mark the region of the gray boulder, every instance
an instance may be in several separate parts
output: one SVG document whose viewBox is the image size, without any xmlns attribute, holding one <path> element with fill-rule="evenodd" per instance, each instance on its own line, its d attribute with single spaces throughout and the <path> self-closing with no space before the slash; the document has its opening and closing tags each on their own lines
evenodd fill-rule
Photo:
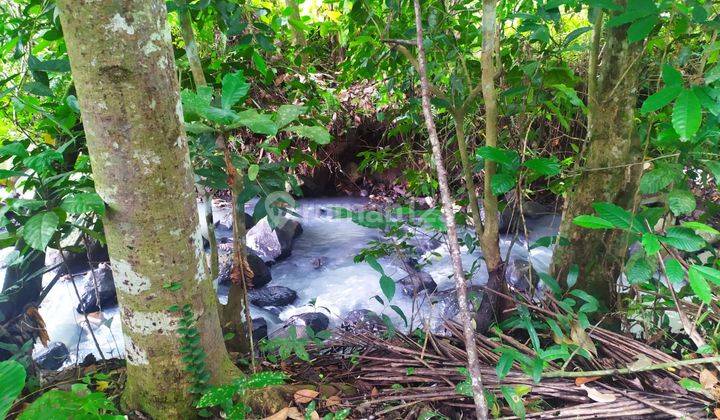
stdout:
<svg viewBox="0 0 720 420">
<path fill-rule="evenodd" d="M 305 338 L 308 336 L 307 332 L 307 328 L 311 328 L 314 332 L 318 332 L 327 329 L 329 325 L 329 318 L 324 314 L 315 312 L 296 315 L 290 318 L 270 334 L 269 338 L 275 338 L 288 337 L 290 327 L 294 326 L 295 330 L 296 338 Z"/>
<path fill-rule="evenodd" d="M 263 288 L 252 289 L 248 291 L 248 297 L 251 304 L 261 307 L 279 307 L 288 305 L 294 302 L 297 298 L 297 293 L 293 290 L 283 286 L 268 286 Z"/>
<path fill-rule="evenodd" d="M 53 342 L 48 344 L 47 348 L 42 350 L 35 358 L 35 361 L 39 368 L 45 370 L 59 370 L 69 358 L 69 351 L 65 344 L 61 342 Z"/>
<path fill-rule="evenodd" d="M 409 296 L 414 296 L 422 291 L 427 293 L 431 293 L 437 289 L 437 285 L 430 274 L 422 271 L 414 271 L 396 282 L 401 285 L 403 293 Z"/>
<path fill-rule="evenodd" d="M 384 323 L 380 317 L 374 312 L 367 309 L 358 309 L 347 313 L 341 325 L 341 328 L 347 331 L 370 332 L 378 332 L 383 330 L 386 328 Z"/>
<path fill-rule="evenodd" d="M 270 270 L 266 263 L 258 256 L 250 250 L 248 251 L 247 259 L 249 265 L 254 274 L 252 281 L 252 288 L 260 288 L 268 284 L 272 278 Z M 220 266 L 218 278 L 218 284 L 225 285 L 229 285 L 231 282 L 231 274 L 233 266 L 232 261 L 232 254 L 222 254 L 220 257 Z"/>
<path fill-rule="evenodd" d="M 436 292 L 431 295 L 431 302 L 434 306 L 434 312 L 440 319 L 439 325 L 448 320 L 455 320 L 459 313 L 460 307 L 457 297 L 457 293 L 455 289 L 450 289 Z M 468 308 L 472 314 L 479 306 L 482 300 L 483 291 L 478 287 L 476 286 L 470 286 L 468 289 Z"/>
<path fill-rule="evenodd" d="M 511 260 L 506 269 L 506 280 L 510 286 L 521 292 L 525 292 L 531 290 L 534 286 L 538 284 L 539 278 L 532 265 L 527 259 L 521 258 L 516 258 Z"/>
<path fill-rule="evenodd" d="M 268 337 L 268 328 L 267 321 L 262 316 L 258 318 L 253 318 L 252 321 L 253 330 L 252 335 L 254 341 L 259 341 L 264 338 Z"/>
<path fill-rule="evenodd" d="M 62 274 L 69 274 L 65 262 L 70 269 L 70 273 L 76 274 L 88 271 L 92 262 L 94 267 L 98 263 L 110 261 L 107 246 L 101 243 L 96 239 L 88 237 L 87 239 L 80 242 L 80 246 L 72 248 L 64 248 L 65 263 L 58 250 L 48 248 L 46 251 L 46 266 L 59 266 L 58 271 Z M 86 242 L 89 246 L 89 252 L 85 245 Z"/>
<path fill-rule="evenodd" d="M 85 314 L 98 311 L 102 308 L 111 307 L 117 305 L 117 296 L 112 273 L 109 263 L 102 263 L 95 269 L 85 275 L 85 284 L 80 301 L 76 309 L 77 313 Z"/>
<path fill-rule="evenodd" d="M 288 257 L 291 253 L 293 240 L 302 233 L 302 229 L 299 223 L 294 220 L 288 220 L 276 229 L 272 229 L 267 218 L 263 218 L 251 229 L 247 233 L 246 239 L 248 247 L 252 249 L 266 262 L 271 262 Z"/>
</svg>

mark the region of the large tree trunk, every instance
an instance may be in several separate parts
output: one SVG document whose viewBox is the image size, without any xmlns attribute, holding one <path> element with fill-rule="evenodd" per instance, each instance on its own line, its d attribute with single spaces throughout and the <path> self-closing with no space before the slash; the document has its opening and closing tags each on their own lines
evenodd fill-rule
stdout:
<svg viewBox="0 0 720 420">
<path fill-rule="evenodd" d="M 589 129 L 585 163 L 573 189 L 567 193 L 560 235 L 570 241 L 568 246 L 556 246 L 552 269 L 558 279 L 564 280 L 571 266 L 575 263 L 579 269 L 577 287 L 592 294 L 612 309 L 616 302 L 617 279 L 621 272 L 627 251 L 626 237 L 618 230 L 589 230 L 573 224 L 573 220 L 577 215 L 594 213 L 591 205 L 595 202 L 610 202 L 627 209 L 632 209 L 642 168 L 639 163 L 642 158 L 640 139 L 636 132 L 633 120 L 637 101 L 638 78 L 640 72 L 643 50 L 643 42 L 627 43 L 627 25 L 609 29 L 594 94 L 589 100 Z"/>
<path fill-rule="evenodd" d="M 119 300 L 127 363 L 127 380 L 123 397 L 126 408 L 142 410 L 154 418 L 185 418 L 194 416 L 189 386 L 192 379 L 182 363 L 178 330 L 180 313 L 167 310 L 175 305 L 191 305 L 206 358 L 205 364 L 213 383 L 224 383 L 234 369 L 226 352 L 218 318 L 217 301 L 206 267 L 195 199 L 193 182 L 169 30 L 166 24 L 166 7 L 163 1 L 60 0 L 58 4 L 74 80 L 78 95 L 97 191 L 107 205 L 104 227 Z M 176 291 L 166 285 L 180 285 Z"/>
</svg>

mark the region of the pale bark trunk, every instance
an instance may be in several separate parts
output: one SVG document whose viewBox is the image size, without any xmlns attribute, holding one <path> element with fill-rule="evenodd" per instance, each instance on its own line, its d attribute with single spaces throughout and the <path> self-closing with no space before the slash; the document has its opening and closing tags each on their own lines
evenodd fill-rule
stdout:
<svg viewBox="0 0 720 420">
<path fill-rule="evenodd" d="M 293 35 L 293 45 L 301 47 L 307 47 L 307 41 L 304 32 L 292 25 L 289 26 Z M 296 0 L 285 0 L 286 7 L 288 7 L 291 9 L 291 13 L 290 18 L 297 21 L 301 21 L 301 18 L 299 6 Z"/>
<path fill-rule="evenodd" d="M 177 4 L 179 8 L 178 13 L 181 26 L 181 32 L 185 45 L 185 49 L 193 78 L 196 88 L 207 85 L 199 55 L 192 25 L 190 12 L 186 8 L 187 4 L 183 1 L 178 1 Z M 196 183 L 197 192 L 201 194 L 203 205 L 204 216 L 207 227 L 207 232 L 210 251 L 210 271 L 213 278 L 217 278 L 219 271 L 219 262 L 218 247 L 212 209 L 212 198 L 210 193 L 206 187 Z"/>
<path fill-rule="evenodd" d="M 462 263 L 459 243 L 457 237 L 457 230 L 454 218 L 453 201 L 450 193 L 446 170 L 445 171 L 440 144 L 432 113 L 430 101 L 430 87 L 426 70 L 426 61 L 423 43 L 422 14 L 419 0 L 414 0 L 415 17 L 418 52 L 418 72 L 421 80 L 422 106 L 424 116 L 427 127 L 437 171 L 443 211 L 447 227 L 447 234 L 457 291 L 460 317 L 463 328 L 466 349 L 468 356 L 468 369 L 470 376 L 477 418 L 487 419 L 487 404 L 485 400 L 474 332 L 467 304 L 467 283 Z"/>
<path fill-rule="evenodd" d="M 94 1 L 60 0 L 58 4 L 74 80 L 78 95 L 97 192 L 107 205 L 104 225 L 119 301 L 126 349 L 127 377 L 123 399 L 126 408 L 142 410 L 154 418 L 185 418 L 194 416 L 193 398 L 189 391 L 191 379 L 182 362 L 178 329 L 179 313 L 167 310 L 173 306 L 191 304 L 212 383 L 225 383 L 234 369 L 226 352 L 218 318 L 217 299 L 207 271 L 195 199 L 192 171 L 184 128 L 169 29 L 166 24 L 166 5 L 161 0 Z M 163 286 L 177 282 L 182 288 L 173 292 Z"/>
<path fill-rule="evenodd" d="M 643 47 L 643 42 L 627 43 L 627 25 L 609 29 L 594 94 L 589 100 L 589 131 L 585 162 L 573 189 L 567 193 L 560 235 L 570 241 L 569 245 L 556 247 L 553 262 L 553 274 L 560 280 L 564 280 L 571 266 L 575 263 L 579 269 L 577 287 L 591 293 L 610 308 L 615 306 L 617 281 L 622 270 L 627 248 L 626 238 L 620 230 L 589 230 L 573 224 L 573 220 L 577 215 L 594 213 L 591 205 L 595 202 L 610 202 L 626 209 L 633 207 L 642 166 L 640 162 L 642 158 L 641 143 L 634 125 L 634 118 Z"/>
</svg>

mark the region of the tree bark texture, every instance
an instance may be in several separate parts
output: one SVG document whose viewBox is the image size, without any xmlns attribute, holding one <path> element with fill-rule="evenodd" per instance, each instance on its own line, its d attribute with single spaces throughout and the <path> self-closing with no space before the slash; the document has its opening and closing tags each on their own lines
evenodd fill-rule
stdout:
<svg viewBox="0 0 720 420">
<path fill-rule="evenodd" d="M 107 207 L 104 226 L 121 312 L 127 363 L 127 380 L 122 400 L 126 408 L 143 410 L 153 418 L 185 418 L 194 416 L 193 397 L 188 391 L 190 379 L 181 359 L 178 325 L 180 313 L 169 310 L 173 305 L 191 304 L 213 383 L 225 383 L 234 369 L 226 352 L 217 312 L 217 300 L 206 265 L 195 199 L 194 186 L 169 30 L 166 23 L 166 7 L 163 1 L 60 0 L 58 4 L 74 81 L 78 94 L 96 188 Z M 179 290 L 172 291 L 170 285 L 179 285 Z"/>
<path fill-rule="evenodd" d="M 560 231 L 560 235 L 570 241 L 569 245 L 556 247 L 553 262 L 553 274 L 563 282 L 572 265 L 577 265 L 579 269 L 577 287 L 595 296 L 611 309 L 615 306 L 617 280 L 622 271 L 627 249 L 627 239 L 620 230 L 590 230 L 573 224 L 573 219 L 582 214 L 594 214 L 592 203 L 597 202 L 610 202 L 626 209 L 633 209 L 642 168 L 642 156 L 641 141 L 636 132 L 634 121 L 639 76 L 643 52 L 643 42 L 627 43 L 627 25 L 608 29 L 594 97 L 589 98 L 589 133 L 585 161 L 575 185 L 567 194 Z"/>
</svg>

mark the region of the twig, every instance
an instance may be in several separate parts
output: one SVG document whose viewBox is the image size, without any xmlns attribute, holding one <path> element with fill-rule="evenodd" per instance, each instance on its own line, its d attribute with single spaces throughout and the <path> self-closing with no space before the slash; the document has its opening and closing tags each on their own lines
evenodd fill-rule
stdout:
<svg viewBox="0 0 720 420">
<path fill-rule="evenodd" d="M 697 359 L 680 360 L 678 361 L 655 364 L 634 368 L 630 367 L 617 369 L 612 369 L 589 371 L 554 371 L 543 373 L 541 378 L 567 378 L 588 377 L 603 376 L 622 375 L 650 371 L 659 370 L 676 367 L 720 362 L 720 356 L 709 357 Z"/>
</svg>

